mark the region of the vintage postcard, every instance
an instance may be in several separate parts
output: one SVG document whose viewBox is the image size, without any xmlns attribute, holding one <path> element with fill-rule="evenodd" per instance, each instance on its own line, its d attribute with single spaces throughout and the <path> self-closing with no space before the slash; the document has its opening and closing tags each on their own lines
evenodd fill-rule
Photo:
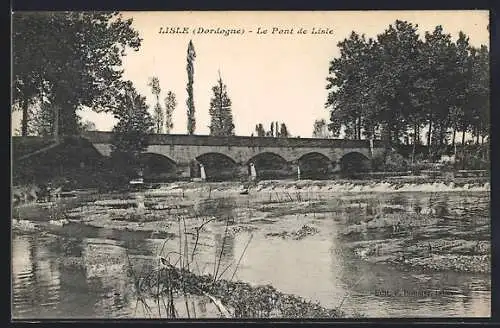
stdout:
<svg viewBox="0 0 500 328">
<path fill-rule="evenodd" d="M 12 34 L 12 319 L 189 318 L 326 318 L 491 317 L 489 11 L 476 10 L 449 11 L 89 12 L 14 12 Z"/>
</svg>

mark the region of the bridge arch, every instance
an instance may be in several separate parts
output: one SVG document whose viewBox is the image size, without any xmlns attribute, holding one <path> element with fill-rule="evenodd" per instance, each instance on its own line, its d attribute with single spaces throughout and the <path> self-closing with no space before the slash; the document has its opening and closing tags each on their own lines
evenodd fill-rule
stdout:
<svg viewBox="0 0 500 328">
<path fill-rule="evenodd" d="M 364 172 L 368 172 L 371 168 L 371 164 L 370 160 L 367 156 L 360 152 L 353 151 L 347 153 L 342 156 L 339 162 L 342 174 L 350 176 L 356 173 Z"/>
<path fill-rule="evenodd" d="M 177 163 L 172 159 L 165 155 L 151 152 L 140 153 L 140 162 L 143 169 L 144 178 L 147 180 L 171 180 L 176 178 L 177 174 Z"/>
<path fill-rule="evenodd" d="M 231 157 L 225 154 L 217 152 L 208 152 L 196 156 L 195 160 L 191 165 L 191 177 L 201 177 L 201 168 L 200 164 L 202 164 L 205 172 L 206 178 L 209 181 L 216 181 L 229 180 L 234 178 L 237 174 L 237 162 Z"/>
<path fill-rule="evenodd" d="M 333 166 L 329 157 L 319 152 L 310 152 L 301 156 L 298 160 L 298 164 L 300 168 L 301 178 L 310 179 L 324 179 L 328 178 L 330 173 L 333 169 Z"/>
<path fill-rule="evenodd" d="M 249 159 L 246 163 L 250 173 L 250 163 L 254 164 L 256 171 L 258 179 L 274 179 L 279 178 L 286 177 L 290 176 L 290 165 L 286 159 L 280 155 L 276 153 L 272 152 L 262 152 L 255 155 Z"/>
</svg>

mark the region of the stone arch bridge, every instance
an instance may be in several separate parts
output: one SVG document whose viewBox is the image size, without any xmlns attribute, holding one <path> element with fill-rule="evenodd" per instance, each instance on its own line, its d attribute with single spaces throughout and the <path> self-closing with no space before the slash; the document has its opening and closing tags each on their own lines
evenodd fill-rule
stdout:
<svg viewBox="0 0 500 328">
<path fill-rule="evenodd" d="M 258 175 L 262 178 L 271 178 L 295 175 L 300 170 L 302 177 L 325 177 L 337 171 L 344 170 L 369 170 L 372 157 L 383 154 L 385 148 L 381 141 L 333 139 L 256 137 L 236 136 L 223 137 L 219 136 L 158 134 L 151 134 L 149 138 L 149 146 L 143 154 L 150 172 L 172 178 L 177 177 L 191 178 L 200 176 L 200 163 L 205 168 L 207 180 L 212 177 L 227 178 L 236 176 L 243 177 L 250 175 L 250 164 L 254 165 Z M 107 156 L 111 155 L 111 148 L 112 132 L 102 132 L 94 131 L 85 133 L 84 137 L 89 140 L 102 155 Z"/>
</svg>

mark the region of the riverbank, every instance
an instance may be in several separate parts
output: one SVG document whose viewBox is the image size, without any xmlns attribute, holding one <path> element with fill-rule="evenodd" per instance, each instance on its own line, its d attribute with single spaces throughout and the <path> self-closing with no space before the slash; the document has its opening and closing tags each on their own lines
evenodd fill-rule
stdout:
<svg viewBox="0 0 500 328">
<path fill-rule="evenodd" d="M 193 297 L 203 297 L 216 308 L 221 318 L 303 318 L 320 319 L 333 318 L 360 317 L 360 313 L 348 315 L 339 309 L 327 309 L 317 302 L 312 302 L 295 295 L 287 294 L 279 291 L 271 285 L 254 285 L 240 281 L 233 281 L 226 279 L 216 279 L 210 274 L 198 275 L 190 271 L 167 265 L 152 271 L 139 279 L 138 284 L 140 292 L 168 304 L 173 304 L 174 297 L 180 298 L 182 294 L 190 301 Z M 186 306 L 188 310 L 191 302 L 187 301 Z M 162 286 L 160 294 L 158 292 L 158 285 Z M 182 310 L 174 308 L 171 313 Z"/>
</svg>

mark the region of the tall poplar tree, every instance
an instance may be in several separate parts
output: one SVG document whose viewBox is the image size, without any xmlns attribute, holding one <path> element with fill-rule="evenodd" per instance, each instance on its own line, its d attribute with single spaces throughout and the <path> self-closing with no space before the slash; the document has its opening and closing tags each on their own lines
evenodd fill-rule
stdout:
<svg viewBox="0 0 500 328">
<path fill-rule="evenodd" d="M 154 76 L 152 77 L 151 77 L 148 84 L 151 88 L 152 92 L 156 99 L 156 101 L 153 113 L 153 118 L 155 126 L 155 132 L 159 134 L 163 132 L 164 113 L 163 112 L 160 102 L 160 100 L 159 96 L 161 92 L 161 89 L 158 77 Z"/>
<path fill-rule="evenodd" d="M 210 102 L 210 107 L 209 112 L 211 117 L 210 128 L 210 135 L 221 136 L 227 136 L 234 135 L 234 126 L 232 113 L 231 108 L 231 101 L 227 94 L 227 90 L 226 86 L 223 82 L 219 73 L 219 78 L 217 83 L 212 89 L 214 95 L 213 96 Z"/>
<path fill-rule="evenodd" d="M 168 91 L 167 96 L 164 100 L 165 104 L 165 123 L 166 133 L 169 134 L 173 127 L 174 126 L 173 121 L 173 110 L 174 112 L 176 105 L 177 107 L 177 102 L 175 94 L 171 91 Z"/>
<path fill-rule="evenodd" d="M 188 81 L 186 90 L 187 90 L 188 97 L 186 101 L 187 107 L 187 130 L 190 135 L 194 134 L 196 128 L 195 109 L 193 94 L 193 88 L 194 68 L 193 63 L 196 57 L 196 53 L 191 39 L 188 44 L 187 55 L 187 69 Z"/>
</svg>

